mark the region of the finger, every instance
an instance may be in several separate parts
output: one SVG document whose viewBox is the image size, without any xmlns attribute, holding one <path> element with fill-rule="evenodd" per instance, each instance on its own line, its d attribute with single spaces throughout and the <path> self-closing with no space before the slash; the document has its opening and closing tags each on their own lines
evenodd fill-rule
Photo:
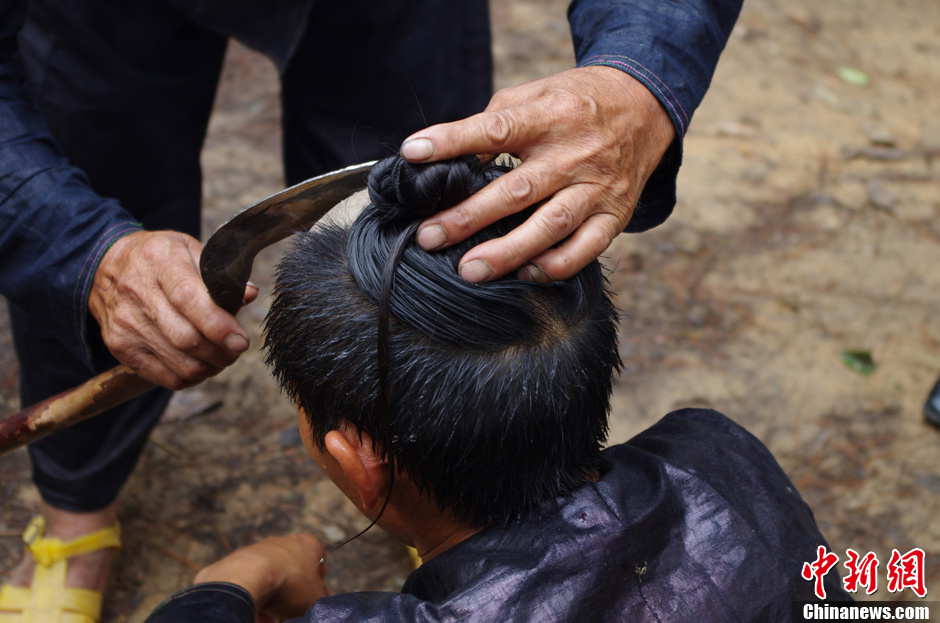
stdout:
<svg viewBox="0 0 940 623">
<path fill-rule="evenodd" d="M 187 236 L 185 240 L 190 252 L 189 262 L 191 269 L 183 273 L 187 281 L 187 287 L 192 289 L 195 296 L 184 298 L 193 305 L 188 308 L 184 303 L 181 312 L 213 343 L 224 346 L 237 355 L 246 350 L 249 344 L 246 333 L 233 315 L 215 304 L 201 276 L 199 265 L 203 244 L 194 238 Z M 250 296 L 249 285 L 255 289 L 253 300 L 257 295 L 257 286 L 248 280 L 245 297 Z M 181 294 L 185 295 L 185 289 Z"/>
<path fill-rule="evenodd" d="M 504 236 L 484 242 L 470 250 L 461 259 L 459 271 L 464 280 L 474 282 L 488 281 L 504 275 L 518 268 L 570 234 L 584 221 L 592 206 L 592 195 L 581 184 L 565 188 L 536 210 L 526 221 Z"/>
<path fill-rule="evenodd" d="M 169 370 L 173 377 L 169 383 L 159 383 L 175 390 L 181 389 L 198 383 L 205 379 L 218 373 L 225 366 L 216 366 L 196 358 L 175 348 L 159 333 L 153 324 L 141 331 L 142 342 L 148 344 L 148 352 L 160 362 L 162 366 Z"/>
<path fill-rule="evenodd" d="M 179 360 L 178 366 L 188 365 L 185 359 L 192 358 L 204 363 L 214 369 L 219 370 L 228 366 L 237 358 L 237 354 L 227 348 L 219 346 L 210 341 L 193 325 L 184 317 L 162 296 L 155 296 L 149 307 L 153 323 L 161 335 L 155 336 L 163 345 L 162 351 L 170 360 Z M 176 351 L 190 356 L 184 359 L 176 355 Z"/>
<path fill-rule="evenodd" d="M 246 350 L 249 344 L 247 336 L 237 321 L 232 315 L 218 307 L 212 300 L 199 274 L 194 256 L 189 261 L 176 264 L 173 269 L 161 271 L 158 282 L 165 296 L 176 310 L 204 336 L 212 343 L 227 348 L 235 357 Z"/>
<path fill-rule="evenodd" d="M 434 250 L 455 244 L 469 237 L 483 228 L 511 214 L 517 213 L 549 196 L 568 181 L 558 172 L 556 167 L 532 160 L 498 178 L 470 197 L 456 206 L 433 216 L 422 224 L 417 233 L 417 243 L 426 250 Z"/>
<path fill-rule="evenodd" d="M 139 303 L 120 306 L 114 313 L 115 320 L 105 336 L 106 345 L 116 358 L 148 381 L 173 389 L 179 389 L 185 382 L 176 371 L 177 365 L 172 362 L 173 357 L 166 354 L 165 338 L 161 336 L 145 310 L 147 306 Z"/>
<path fill-rule="evenodd" d="M 225 366 L 202 360 L 184 351 L 185 348 L 200 353 L 213 347 L 184 319 L 172 310 L 168 302 L 160 295 L 158 290 L 144 305 L 133 309 L 139 317 L 133 324 L 136 344 L 143 344 L 148 353 L 159 360 L 162 365 L 169 369 L 177 379 L 175 386 L 166 385 L 172 389 L 177 389 L 195 384 L 217 373 Z M 235 358 L 226 354 L 229 359 Z M 216 360 L 221 358 L 215 354 Z"/>
<path fill-rule="evenodd" d="M 543 282 L 567 279 L 573 276 L 607 249 L 623 228 L 617 216 L 607 213 L 592 215 L 566 240 L 562 244 L 543 253 L 532 259 L 529 266 L 524 267 L 519 274 L 519 278 L 529 280 Z"/>
<path fill-rule="evenodd" d="M 150 351 L 145 349 L 139 349 L 129 354 L 121 360 L 126 365 L 139 376 L 152 383 L 174 390 L 182 389 L 185 385 L 184 381 Z"/>
<path fill-rule="evenodd" d="M 521 108 L 506 108 L 480 113 L 459 121 L 435 125 L 420 131 L 408 137 L 402 144 L 400 154 L 408 160 L 415 162 L 425 162 L 452 158 L 467 154 L 512 152 L 521 150 L 535 139 L 545 128 L 544 124 L 531 123 L 531 116 L 520 114 Z"/>
<path fill-rule="evenodd" d="M 319 563 L 325 552 L 325 548 L 318 538 L 314 535 L 309 533 L 302 533 L 297 535 L 295 535 L 301 547 L 315 560 Z"/>
<path fill-rule="evenodd" d="M 259 294 L 260 290 L 257 285 L 250 281 L 248 281 L 246 285 L 245 292 L 243 299 L 243 304 L 247 305 L 255 300 Z"/>
</svg>

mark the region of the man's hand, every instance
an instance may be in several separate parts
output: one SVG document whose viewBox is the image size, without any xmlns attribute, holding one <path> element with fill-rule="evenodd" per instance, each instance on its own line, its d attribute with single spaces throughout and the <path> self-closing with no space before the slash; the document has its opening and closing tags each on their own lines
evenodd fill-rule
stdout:
<svg viewBox="0 0 940 623">
<path fill-rule="evenodd" d="M 418 231 L 418 243 L 427 250 L 453 245 L 499 219 L 547 199 L 528 220 L 507 235 L 476 246 L 461 258 L 460 273 L 467 281 L 478 282 L 496 278 L 522 266 L 520 278 L 538 281 L 561 280 L 573 275 L 603 252 L 628 223 L 646 181 L 676 134 L 660 102 L 639 82 L 617 69 L 599 66 L 579 68 L 497 92 L 484 112 L 457 122 L 435 125 L 411 135 L 403 144 L 401 154 L 412 162 L 428 162 L 469 154 L 510 152 L 520 157 L 524 163 L 455 207 L 426 220 Z"/>
<path fill-rule="evenodd" d="M 200 242 L 185 234 L 167 231 L 148 232 L 142 231 L 122 237 L 103 256 L 95 275 L 88 302 L 89 310 L 99 323 L 105 344 L 115 357 L 145 379 L 171 389 L 179 389 L 198 383 L 232 363 L 249 345 L 245 332 L 234 317 L 214 304 L 199 274 L 198 261 L 202 246 Z M 245 303 L 257 297 L 257 287 L 250 285 L 246 288 Z"/>
<path fill-rule="evenodd" d="M 277 620 L 301 616 L 317 600 L 330 594 L 324 582 L 324 566 L 320 562 L 325 550 L 317 538 L 309 534 L 298 534 L 282 537 L 270 537 L 256 544 L 239 549 L 217 562 L 200 571 L 195 578 L 195 583 L 214 582 L 227 582 L 241 586 L 249 592 L 254 600 L 260 621 L 269 615 Z"/>
</svg>

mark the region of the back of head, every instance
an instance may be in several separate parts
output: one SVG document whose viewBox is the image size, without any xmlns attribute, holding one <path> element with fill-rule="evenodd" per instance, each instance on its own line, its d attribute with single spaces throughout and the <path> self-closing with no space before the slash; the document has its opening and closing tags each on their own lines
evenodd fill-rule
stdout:
<svg viewBox="0 0 940 623">
<path fill-rule="evenodd" d="M 612 377 L 618 366 L 616 317 L 597 261 L 567 281 L 546 285 L 506 278 L 483 284 L 466 283 L 457 273 L 458 261 L 467 250 L 485 240 L 504 235 L 528 216 L 528 211 L 493 224 L 463 243 L 439 252 L 425 252 L 413 240 L 419 221 L 454 205 L 506 171 L 503 167 L 482 165 L 473 157 L 425 165 L 410 164 L 396 156 L 377 163 L 369 179 L 370 204 L 350 227 L 331 226 L 301 235 L 279 266 L 275 299 L 267 320 L 267 359 L 285 390 L 308 413 L 317 443 L 345 420 L 374 439 L 377 450 L 459 520 L 477 526 L 510 521 L 532 512 L 542 503 L 579 487 L 599 466 L 601 445 L 605 439 Z M 379 334 L 382 309 L 388 309 L 387 336 Z M 387 349 L 387 370 L 380 370 L 380 341 Z"/>
</svg>

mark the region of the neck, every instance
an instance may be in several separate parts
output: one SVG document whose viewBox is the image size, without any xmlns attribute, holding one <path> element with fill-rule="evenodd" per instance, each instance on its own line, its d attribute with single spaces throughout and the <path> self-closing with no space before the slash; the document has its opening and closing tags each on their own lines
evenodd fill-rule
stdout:
<svg viewBox="0 0 940 623">
<path fill-rule="evenodd" d="M 416 532 L 413 539 L 416 548 L 422 560 L 426 562 L 457 545 L 477 533 L 481 529 L 464 526 L 454 523 L 449 523 L 444 525 L 437 526 L 436 530 Z"/>
<path fill-rule="evenodd" d="M 466 524 L 454 518 L 451 513 L 442 510 L 430 496 L 420 491 L 404 473 L 400 473 L 396 478 L 394 491 L 382 519 L 378 522 L 383 528 L 399 539 L 414 546 L 424 562 L 428 561 L 459 544 L 479 532 L 481 528 Z"/>
<path fill-rule="evenodd" d="M 406 478 L 400 478 L 401 486 L 398 495 L 393 495 L 392 502 L 386 510 L 385 521 L 379 523 L 387 530 L 400 539 L 414 546 L 423 560 L 427 561 L 457 545 L 480 531 L 478 527 L 471 526 L 456 520 L 447 512 L 442 512 L 436 503 L 426 496 L 421 494 Z"/>
</svg>

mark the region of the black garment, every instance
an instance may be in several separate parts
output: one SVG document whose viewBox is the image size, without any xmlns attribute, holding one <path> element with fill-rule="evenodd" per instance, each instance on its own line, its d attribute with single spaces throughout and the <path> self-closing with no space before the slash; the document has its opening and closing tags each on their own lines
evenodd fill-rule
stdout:
<svg viewBox="0 0 940 623">
<path fill-rule="evenodd" d="M 924 416 L 928 422 L 936 426 L 940 427 L 940 380 L 939 378 L 930 391 L 924 405 Z"/>
<path fill-rule="evenodd" d="M 383 3 L 361 0 L 320 4 L 307 24 L 308 2 L 285 3 L 277 12 L 258 2 L 144 2 L 31 0 L 19 42 L 28 92 L 70 162 L 80 168 L 98 193 L 118 199 L 131 216 L 117 219 L 100 230 L 94 251 L 68 284 L 80 304 L 74 308 L 48 307 L 29 297 L 10 299 L 11 317 L 21 369 L 21 400 L 27 405 L 74 386 L 116 363 L 103 346 L 93 319 L 84 312 L 90 282 L 101 256 L 118 236 L 140 228 L 177 230 L 200 236 L 201 173 L 199 157 L 226 47 L 227 27 L 257 46 L 264 29 L 270 29 L 263 51 L 281 64 L 285 165 L 288 185 L 341 166 L 392 154 L 407 135 L 427 124 L 463 118 L 484 108 L 491 93 L 491 60 L 487 1 Z M 159 389 L 112 411 L 29 446 L 35 481 L 44 499 L 55 507 L 78 511 L 96 510 L 112 502 L 136 463 L 142 447 L 170 397 L 169 390 Z M 62 202 L 62 218 L 69 219 L 69 201 L 79 199 L 57 185 L 37 191 Z M 14 248 L 0 237 L 3 271 L 35 271 L 36 262 L 7 265 L 6 253 Z M 285 11 L 295 18 L 283 40 L 276 35 L 286 27 Z M 31 145 L 20 144 L 15 157 L 23 158 Z M 47 257 L 49 252 L 36 243 L 35 257 Z M 79 330 L 62 330 L 71 323 Z"/>
<path fill-rule="evenodd" d="M 764 445 L 738 425 L 717 412 L 689 409 L 673 413 L 628 442 L 604 452 L 609 468 L 601 479 L 546 507 L 543 517 L 481 532 L 423 565 L 409 576 L 401 593 L 359 593 L 334 595 L 318 601 L 299 622 L 412 622 L 451 621 L 569 623 L 615 621 L 674 623 L 786 622 L 794 619 L 793 601 L 814 599 L 813 584 L 800 578 L 802 562 L 814 560 L 817 546 L 825 543 L 810 510 Z M 194 587 L 162 604 L 148 619 L 148 623 L 252 623 L 254 609 L 234 585 L 205 584 Z M 829 599 L 849 601 L 835 572 L 825 576 Z"/>
</svg>

